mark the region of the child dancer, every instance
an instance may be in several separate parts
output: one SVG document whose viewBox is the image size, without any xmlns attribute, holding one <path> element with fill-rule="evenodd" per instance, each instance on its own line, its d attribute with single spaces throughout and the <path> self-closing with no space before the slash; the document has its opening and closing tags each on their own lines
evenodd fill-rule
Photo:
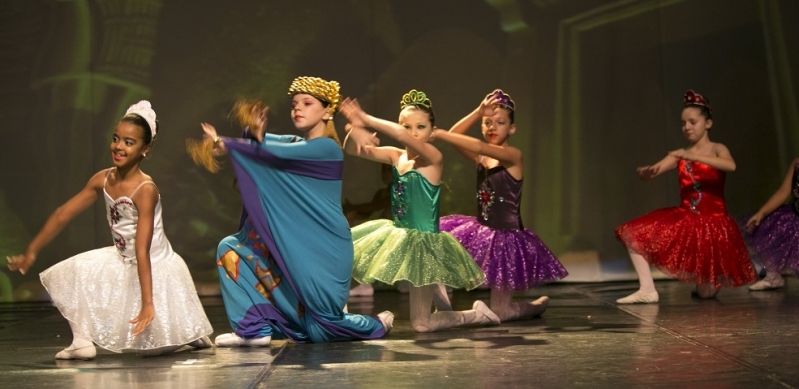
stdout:
<svg viewBox="0 0 799 389">
<path fill-rule="evenodd" d="M 776 289 L 785 285 L 781 273 L 785 271 L 795 272 L 799 271 L 799 158 L 795 158 L 789 167 L 781 186 L 761 208 L 747 222 L 745 226 L 748 243 L 755 253 L 755 257 L 767 271 L 765 278 L 749 286 L 750 291 Z M 783 204 L 793 193 L 793 200 L 791 204 Z"/>
<path fill-rule="evenodd" d="M 182 258 L 174 252 L 164 233 L 160 195 L 151 177 L 140 171 L 140 163 L 150 150 L 158 131 L 155 113 L 148 101 L 142 101 L 130 107 L 117 125 L 110 147 L 114 167 L 96 173 L 82 190 L 53 213 L 28 247 L 26 253 L 8 258 L 8 268 L 26 274 L 40 250 L 48 243 L 75 217 L 102 196 L 106 204 L 107 217 L 114 245 L 78 254 L 51 267 L 39 275 L 54 303 L 72 327 L 73 340 L 70 346 L 56 354 L 56 359 L 93 359 L 97 353 L 93 343 L 111 351 L 136 350 L 146 356 L 172 351 L 186 344 L 196 347 L 211 347 L 208 336 L 212 329 L 199 300 L 190 274 Z"/>
<path fill-rule="evenodd" d="M 525 291 L 536 285 L 565 277 L 568 273 L 561 264 L 535 233 L 523 227 L 520 214 L 523 176 L 523 156 L 522 151 L 509 145 L 509 138 L 516 130 L 514 119 L 515 104 L 509 95 L 498 89 L 485 97 L 479 107 L 458 122 L 450 131 L 435 130 L 434 137 L 454 145 L 460 153 L 477 165 L 477 216 L 451 215 L 441 219 L 440 229 L 450 233 L 463 244 L 486 275 L 486 285 L 491 288 L 490 307 L 503 321 L 532 317 L 543 314 L 550 300 L 545 296 L 531 302 L 512 302 L 514 291 Z M 481 119 L 484 142 L 464 135 L 475 122 Z"/>
<path fill-rule="evenodd" d="M 219 138 L 213 126 L 202 124 L 206 139 L 204 145 L 212 147 L 215 155 L 230 154 L 244 206 L 239 232 L 220 241 L 218 246 L 217 259 L 222 294 L 229 321 L 234 332 L 216 336 L 215 343 L 219 346 L 268 346 L 272 338 L 289 338 L 297 342 L 321 342 L 381 338 L 392 328 L 393 314 L 385 310 L 375 318 L 345 313 L 344 309 L 348 296 L 353 257 L 351 234 L 341 206 L 343 155 L 332 120 L 340 104 L 339 83 L 312 77 L 298 77 L 292 83 L 288 91 L 292 101 L 291 115 L 295 126 L 305 137 L 266 134 L 266 107 L 255 101 L 240 101 L 235 108 L 240 122 L 246 129 L 244 139 Z M 366 131 L 361 129 L 362 139 L 374 138 Z M 208 161 L 195 151 L 196 160 Z"/>
<path fill-rule="evenodd" d="M 639 278 L 640 286 L 638 291 L 616 301 L 620 304 L 641 303 L 656 303 L 659 299 L 648 264 L 656 266 L 665 273 L 682 281 L 698 285 L 695 292 L 700 298 L 713 298 L 722 286 L 732 287 L 752 283 L 756 278 L 743 240 L 734 220 L 728 215 L 723 192 L 726 172 L 734 172 L 736 165 L 729 151 L 723 144 L 710 142 L 709 131 L 713 123 L 711 106 L 701 95 L 689 89 L 684 96 L 684 108 L 681 115 L 683 133 L 690 145 L 686 148 L 673 151 L 656 164 L 637 168 L 640 180 L 649 180 L 675 168 L 679 171 L 681 206 L 661 209 L 617 227 L 615 231 L 617 238 L 625 244 Z"/>
<path fill-rule="evenodd" d="M 434 115 L 430 101 L 423 92 L 413 90 L 402 97 L 399 124 L 376 118 L 366 114 L 355 100 L 344 100 L 341 111 L 355 128 L 373 128 L 405 145 L 405 150 L 392 147 L 368 147 L 358 153 L 345 139 L 345 152 L 393 166 L 393 182 L 391 194 L 393 221 L 384 219 L 367 222 L 352 229 L 355 254 L 353 276 L 359 283 L 370 283 L 376 280 L 391 284 L 403 279 L 410 282 L 410 318 L 413 329 L 418 332 L 428 332 L 470 324 L 499 324 L 500 320 L 485 304 L 479 301 L 468 311 L 440 311 L 430 314 L 434 293 L 441 290 L 440 283 L 457 288 L 471 289 L 481 284 L 485 277 L 468 253 L 451 235 L 440 232 L 438 227 L 440 182 L 443 165 L 441 152 L 428 142 L 434 127 Z"/>
</svg>

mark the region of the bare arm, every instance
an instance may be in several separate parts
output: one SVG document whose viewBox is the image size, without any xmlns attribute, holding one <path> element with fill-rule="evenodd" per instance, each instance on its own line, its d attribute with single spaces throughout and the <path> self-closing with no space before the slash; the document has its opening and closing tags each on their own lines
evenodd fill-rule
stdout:
<svg viewBox="0 0 799 389">
<path fill-rule="evenodd" d="M 347 154 L 378 162 L 394 165 L 397 158 L 402 152 L 399 148 L 384 146 L 380 147 L 370 146 L 361 146 L 351 138 L 358 135 L 358 132 L 362 131 L 368 133 L 365 129 L 352 126 L 350 123 L 346 125 L 347 134 L 343 143 L 343 149 Z M 373 137 L 375 136 L 370 134 L 369 137 Z"/>
<path fill-rule="evenodd" d="M 140 188 L 132 200 L 138 211 L 138 219 L 136 229 L 135 247 L 137 267 L 141 292 L 141 310 L 137 317 L 129 321 L 135 325 L 132 334 L 135 336 L 143 332 L 153 320 L 155 313 L 153 301 L 150 251 L 153 234 L 155 209 L 158 199 L 158 192 L 155 185 L 147 184 Z"/>
<path fill-rule="evenodd" d="M 639 173 L 639 178 L 644 181 L 650 180 L 660 175 L 676 168 L 680 159 L 669 154 L 658 162 L 652 165 L 647 166 L 639 167 L 635 170 Z"/>
<path fill-rule="evenodd" d="M 713 167 L 726 172 L 734 172 L 736 169 L 736 164 L 729 151 L 723 144 L 717 143 L 713 145 L 713 156 L 697 154 L 686 150 L 676 150 L 670 153 L 672 155 L 676 157 L 699 162 Z"/>
<path fill-rule="evenodd" d="M 473 125 L 481 120 L 483 116 L 490 116 L 498 107 L 496 98 L 487 99 L 486 97 L 476 109 L 457 122 L 449 131 L 449 133 L 456 134 L 465 134 Z M 458 152 L 471 161 L 475 161 L 480 153 L 468 150 L 451 142 Z"/>
<path fill-rule="evenodd" d="M 407 131 L 400 125 L 396 123 L 374 117 L 365 113 L 360 107 L 357 100 L 352 100 L 348 98 L 341 104 L 341 111 L 348 119 L 354 127 L 367 127 L 372 128 L 400 142 L 422 158 L 434 165 L 441 165 L 443 161 L 442 153 L 431 144 L 416 139 L 409 135 Z"/>
<path fill-rule="evenodd" d="M 789 166 L 781 185 L 773 195 L 769 199 L 748 221 L 746 225 L 747 231 L 752 232 L 760 223 L 763 218 L 771 213 L 786 201 L 790 196 L 792 192 L 794 166 L 799 162 L 799 158 L 795 158 Z"/>
<path fill-rule="evenodd" d="M 43 227 L 30 243 L 27 248 L 25 254 L 17 255 L 7 258 L 8 262 L 8 268 L 13 271 L 20 271 L 23 275 L 27 272 L 35 261 L 36 257 L 41 250 L 60 233 L 67 224 L 73 219 L 96 201 L 99 192 L 102 188 L 107 170 L 103 170 L 92 176 L 82 190 L 54 211 L 45 223 Z"/>
<path fill-rule="evenodd" d="M 522 163 L 522 152 L 517 148 L 507 145 L 503 146 L 490 144 L 468 136 L 437 129 L 434 133 L 434 138 L 442 140 L 451 144 L 457 148 L 462 152 L 467 152 L 474 155 L 484 155 L 499 160 L 504 167 L 520 166 Z"/>
</svg>

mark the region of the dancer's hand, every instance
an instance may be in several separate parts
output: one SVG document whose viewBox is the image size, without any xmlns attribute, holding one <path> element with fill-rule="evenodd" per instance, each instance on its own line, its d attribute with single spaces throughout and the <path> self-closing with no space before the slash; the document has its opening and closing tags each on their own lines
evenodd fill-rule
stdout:
<svg viewBox="0 0 799 389">
<path fill-rule="evenodd" d="M 214 144 L 212 154 L 215 157 L 223 156 L 227 154 L 227 152 L 224 143 L 219 138 L 216 131 L 215 127 L 207 123 L 200 123 L 204 133 L 203 135 L 204 139 L 210 139 Z"/>
<path fill-rule="evenodd" d="M 130 321 L 131 324 L 135 324 L 132 334 L 134 336 L 141 334 L 151 323 L 155 315 L 154 305 L 151 303 L 143 305 L 140 312 L 138 316 Z"/>
<path fill-rule="evenodd" d="M 478 109 L 480 112 L 481 116 L 493 116 L 499 106 L 499 99 L 495 96 L 487 96 L 481 103 Z"/>
<path fill-rule="evenodd" d="M 349 131 L 349 141 L 354 142 L 357 154 L 360 155 L 365 152 L 367 152 L 369 147 L 379 147 L 380 141 L 376 133 L 373 133 L 363 128 L 349 125 L 345 128 Z"/>
<path fill-rule="evenodd" d="M 346 98 L 341 104 L 340 111 L 355 128 L 366 128 L 367 116 L 368 116 L 362 109 L 357 99 Z"/>
<path fill-rule="evenodd" d="M 27 272 L 35 261 L 37 255 L 29 253 L 25 253 L 27 254 L 22 254 L 10 256 L 7 257 L 7 265 L 10 271 L 18 271 L 23 275 L 27 273 Z"/>
<path fill-rule="evenodd" d="M 262 134 L 266 131 L 266 127 L 268 122 L 267 115 L 269 108 L 268 106 L 261 107 L 260 104 L 252 107 L 251 114 L 251 121 L 253 128 L 249 129 L 255 134 Z"/>
<path fill-rule="evenodd" d="M 647 181 L 658 175 L 660 168 L 658 165 L 652 165 L 648 166 L 638 167 L 636 170 L 639 176 L 639 179 L 643 181 Z"/>
<path fill-rule="evenodd" d="M 762 213 L 758 212 L 759 213 L 754 214 L 747 222 L 745 226 L 746 231 L 750 233 L 752 233 L 760 224 L 764 216 Z"/>
<path fill-rule="evenodd" d="M 667 153 L 671 156 L 680 159 L 687 159 L 687 151 L 683 149 L 678 149 Z"/>
</svg>

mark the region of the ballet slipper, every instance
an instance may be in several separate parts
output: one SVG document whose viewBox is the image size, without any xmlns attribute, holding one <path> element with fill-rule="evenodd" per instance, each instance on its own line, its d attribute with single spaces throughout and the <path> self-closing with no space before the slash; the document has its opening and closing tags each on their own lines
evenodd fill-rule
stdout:
<svg viewBox="0 0 799 389">
<path fill-rule="evenodd" d="M 476 300 L 473 304 L 472 309 L 483 315 L 478 324 L 492 324 L 497 325 L 501 323 L 500 318 L 492 311 L 489 308 L 484 302 L 480 300 Z"/>
<path fill-rule="evenodd" d="M 660 300 L 657 291 L 650 293 L 642 293 L 640 290 L 628 296 L 616 300 L 617 304 L 624 304 L 647 303 L 656 303 Z"/>
<path fill-rule="evenodd" d="M 773 273 L 769 272 L 766 277 L 755 283 L 749 286 L 749 291 L 754 291 L 771 290 L 780 288 L 784 286 L 784 280 L 779 273 Z"/>
<path fill-rule="evenodd" d="M 211 341 L 208 336 L 204 336 L 189 343 L 188 344 L 189 346 L 195 348 L 208 348 L 213 347 L 213 343 Z"/>
<path fill-rule="evenodd" d="M 381 322 L 385 330 L 385 333 L 388 334 L 393 328 L 394 314 L 390 311 L 383 311 L 377 315 L 377 317 Z"/>
<path fill-rule="evenodd" d="M 86 346 L 76 348 L 72 343 L 70 346 L 57 353 L 55 356 L 55 359 L 60 360 L 89 360 L 93 359 L 96 355 L 96 349 L 94 345 L 90 344 Z"/>
<path fill-rule="evenodd" d="M 540 317 L 546 310 L 550 301 L 549 296 L 543 296 L 527 304 L 532 308 L 528 311 L 524 313 L 526 313 L 533 317 Z"/>
<path fill-rule="evenodd" d="M 214 343 L 219 347 L 262 347 L 269 346 L 271 340 L 271 336 L 260 337 L 247 339 L 240 337 L 234 333 L 228 333 L 219 335 L 215 338 Z"/>
</svg>

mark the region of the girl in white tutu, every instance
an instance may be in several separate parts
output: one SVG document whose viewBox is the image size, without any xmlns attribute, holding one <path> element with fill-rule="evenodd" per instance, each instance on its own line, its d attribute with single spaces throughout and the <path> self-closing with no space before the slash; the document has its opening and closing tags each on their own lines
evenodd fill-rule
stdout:
<svg viewBox="0 0 799 389">
<path fill-rule="evenodd" d="M 50 216 L 42 229 L 28 246 L 26 253 L 7 258 L 9 269 L 25 274 L 33 264 L 39 251 L 47 244 L 75 217 L 91 205 L 101 196 L 106 203 L 107 217 L 114 245 L 78 254 L 53 266 L 41 273 L 40 277 L 54 304 L 68 321 L 73 333 L 73 344 L 56 354 L 56 359 L 93 359 L 97 353 L 93 343 L 114 352 L 136 350 L 146 357 L 176 350 L 186 344 L 196 347 L 211 347 L 208 337 L 212 330 L 195 290 L 193 281 L 183 259 L 174 252 L 164 233 L 159 192 L 151 178 L 140 170 L 140 163 L 149 151 L 158 131 L 155 113 L 148 101 L 141 101 L 129 108 L 117 125 L 110 145 L 113 167 L 96 173 L 79 193 L 62 205 Z"/>
</svg>

